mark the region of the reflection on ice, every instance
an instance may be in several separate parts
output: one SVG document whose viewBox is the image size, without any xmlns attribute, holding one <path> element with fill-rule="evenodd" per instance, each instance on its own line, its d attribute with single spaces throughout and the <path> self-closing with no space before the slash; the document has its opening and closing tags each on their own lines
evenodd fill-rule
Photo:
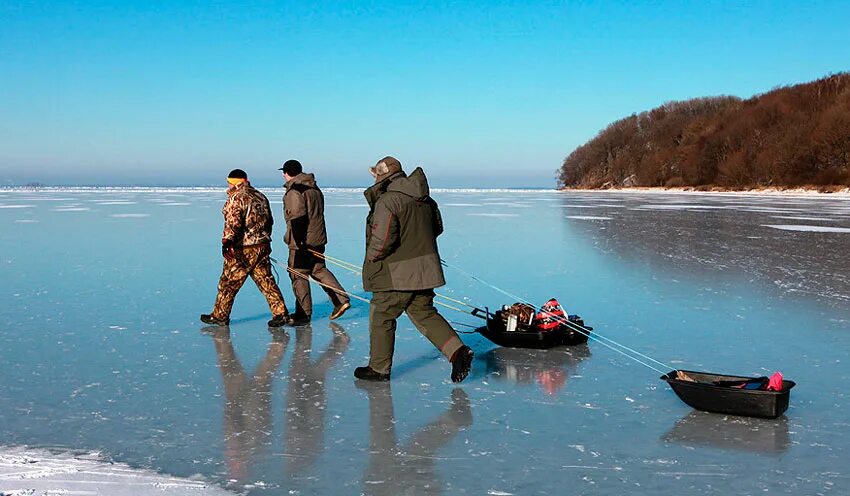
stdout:
<svg viewBox="0 0 850 496">
<path fill-rule="evenodd" d="M 472 425 L 473 420 L 469 397 L 461 388 L 455 388 L 451 394 L 451 404 L 439 417 L 422 427 L 404 444 L 400 444 L 396 432 L 396 421 L 390 382 L 381 383 L 357 381 L 357 387 L 365 391 L 369 399 L 369 463 L 363 478 L 363 493 L 369 495 L 387 495 L 412 494 L 433 495 L 446 493 L 436 473 L 435 462 L 440 459 L 437 455 L 439 450 L 448 443 L 463 429 Z"/>
<path fill-rule="evenodd" d="M 250 376 L 246 373 L 234 350 L 230 337 L 230 327 L 213 327 L 208 331 L 212 336 L 215 347 L 219 369 L 224 386 L 225 397 L 223 427 L 225 450 L 224 455 L 228 470 L 229 479 L 242 483 L 252 480 L 251 469 L 268 450 L 270 444 L 271 424 L 271 389 L 274 376 L 282 361 L 289 338 L 284 332 L 274 332 L 265 356 Z"/>
<path fill-rule="evenodd" d="M 591 356 L 589 347 L 585 344 L 571 347 L 558 347 L 546 350 L 497 347 L 482 355 L 481 359 L 486 365 L 486 374 L 498 380 L 503 380 L 523 384 L 536 384 L 548 394 L 553 395 L 564 389 L 570 377 L 576 375 L 579 364 Z"/>
<path fill-rule="evenodd" d="M 661 437 L 662 441 L 677 443 L 689 446 L 703 446 L 727 450 L 736 450 L 770 454 L 781 454 L 788 450 L 791 444 L 788 421 L 785 416 L 770 420 L 754 418 L 726 416 L 697 411 L 693 411 L 678 421 L 673 427 Z"/>
<path fill-rule="evenodd" d="M 327 399 L 325 387 L 328 372 L 347 350 L 351 339 L 340 325 L 333 322 L 329 324 L 334 337 L 322 354 L 316 360 L 311 359 L 313 331 L 311 325 L 300 327 L 295 330 L 295 345 L 289 367 L 285 429 L 287 471 L 290 477 L 296 477 L 315 462 L 324 449 L 324 437 Z"/>
</svg>

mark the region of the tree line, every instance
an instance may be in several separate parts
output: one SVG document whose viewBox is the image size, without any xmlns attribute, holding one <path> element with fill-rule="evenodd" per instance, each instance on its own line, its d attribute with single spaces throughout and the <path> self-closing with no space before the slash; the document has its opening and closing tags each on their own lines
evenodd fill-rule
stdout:
<svg viewBox="0 0 850 496">
<path fill-rule="evenodd" d="M 761 187 L 850 186 L 850 73 L 839 73 L 808 83 L 778 88 L 745 100 L 731 96 L 709 97 L 666 103 L 652 110 L 632 115 L 611 124 L 590 141 L 574 150 L 564 161 L 559 173 L 559 186 L 595 188 L 645 186 L 745 189 Z"/>
</svg>

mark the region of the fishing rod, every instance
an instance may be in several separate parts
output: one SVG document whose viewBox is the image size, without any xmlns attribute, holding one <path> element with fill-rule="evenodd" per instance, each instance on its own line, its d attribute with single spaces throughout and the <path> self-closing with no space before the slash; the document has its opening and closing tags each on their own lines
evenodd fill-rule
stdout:
<svg viewBox="0 0 850 496">
<path fill-rule="evenodd" d="M 541 310 L 546 315 L 587 337 L 616 352 L 658 373 L 665 374 L 673 368 L 668 365 L 629 347 L 597 333 L 591 334 L 590 330 L 558 315 Z M 471 313 L 436 300 L 434 303 L 487 321 L 491 315 L 489 311 L 440 294 L 435 295 L 464 305 L 473 309 Z M 445 260 L 440 259 L 442 265 L 458 271 L 487 286 L 515 300 L 537 308 L 536 306 L 524 299 L 487 282 L 464 270 L 450 265 Z M 309 250 L 312 254 L 338 266 L 358 274 L 363 274 L 355 264 L 325 254 L 314 250 Z M 666 368 L 666 371 L 657 368 L 623 351 L 627 351 Z M 622 348 L 618 350 L 615 346 Z"/>
<path fill-rule="evenodd" d="M 620 343 L 619 343 L 596 332 L 591 334 L 589 330 L 580 325 L 562 317 L 543 311 L 548 315 L 557 321 L 599 343 L 633 360 L 656 372 L 665 374 L 674 368 L 662 362 Z M 445 260 L 441 259 L 442 265 L 462 273 L 475 280 L 515 300 L 533 307 L 537 309 L 537 306 L 522 298 L 492 284 L 460 268 L 447 263 Z M 634 356 L 628 354 L 621 350 L 627 350 L 627 351 L 666 368 L 666 370 L 661 370 L 638 359 Z M 480 315 L 474 315 L 478 317 L 483 317 Z M 614 348 L 616 346 L 623 349 Z"/>
<path fill-rule="evenodd" d="M 307 249 L 310 253 L 329 262 L 359 275 L 362 275 L 362 272 L 357 265 L 325 254 L 311 249 Z M 439 293 L 435 293 L 435 297 L 441 298 L 470 308 L 474 310 L 481 310 L 475 306 Z M 463 310 L 442 302 L 437 301 L 435 304 L 457 311 L 475 316 L 474 313 Z"/>
<path fill-rule="evenodd" d="M 269 258 L 274 264 L 284 268 L 290 273 L 329 289 L 339 294 L 344 294 L 350 297 L 364 302 L 368 304 L 369 300 L 363 297 L 323 283 L 309 276 L 291 268 L 287 265 L 283 264 L 274 258 L 270 256 Z"/>
</svg>

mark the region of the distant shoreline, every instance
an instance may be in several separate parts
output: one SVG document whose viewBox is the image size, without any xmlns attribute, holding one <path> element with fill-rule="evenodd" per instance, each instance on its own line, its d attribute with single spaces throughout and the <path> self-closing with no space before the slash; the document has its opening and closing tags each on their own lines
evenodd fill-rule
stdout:
<svg viewBox="0 0 850 496">
<path fill-rule="evenodd" d="M 148 193 L 202 193 L 206 192 L 221 193 L 226 192 L 226 186 L 0 186 L 0 192 L 8 193 L 12 192 L 23 193 L 46 192 L 66 193 L 81 192 Z M 555 193 L 559 191 L 555 188 L 501 188 L 495 187 L 485 188 L 453 188 L 431 187 L 430 191 L 436 193 Z M 362 193 L 366 187 L 320 187 L 325 192 L 341 192 Z M 280 186 L 269 186 L 255 185 L 256 188 L 265 191 L 276 191 L 283 192 L 284 188 Z"/>
<path fill-rule="evenodd" d="M 760 195 L 793 196 L 841 197 L 850 197 L 850 186 L 832 190 L 821 190 L 815 187 L 783 188 L 763 188 L 741 189 L 731 189 L 715 187 L 708 188 L 682 187 L 615 187 L 613 188 L 560 188 L 558 192 L 598 192 L 639 193 L 666 193 L 712 195 Z"/>
<path fill-rule="evenodd" d="M 829 197 L 850 198 L 850 187 L 824 191 L 814 187 L 784 188 L 727 189 L 716 187 L 706 188 L 684 187 L 614 187 L 612 188 L 443 188 L 430 188 L 431 193 L 528 193 L 532 194 L 573 192 L 580 193 L 602 193 L 606 192 L 632 194 L 642 193 L 657 194 L 729 195 L 755 195 Z M 224 193 L 227 188 L 218 186 L 36 186 L 0 186 L 0 193 L 150 193 L 157 194 L 200 193 Z M 363 187 L 322 187 L 323 191 L 330 193 L 362 193 Z M 283 193 L 284 188 L 280 186 L 266 187 L 258 185 L 259 190 Z"/>
</svg>

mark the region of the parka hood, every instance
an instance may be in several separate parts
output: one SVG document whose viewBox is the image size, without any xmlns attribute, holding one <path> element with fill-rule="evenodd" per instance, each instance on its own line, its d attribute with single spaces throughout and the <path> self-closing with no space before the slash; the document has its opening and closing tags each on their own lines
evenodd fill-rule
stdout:
<svg viewBox="0 0 850 496">
<path fill-rule="evenodd" d="M 427 179 L 421 167 L 417 167 L 411 174 L 406 177 L 402 177 L 392 180 L 387 188 L 387 191 L 394 191 L 402 193 L 412 197 L 418 200 L 421 200 L 429 196 L 430 191 Z"/>
<path fill-rule="evenodd" d="M 292 186 L 296 184 L 301 184 L 308 187 L 316 187 L 315 176 L 311 173 L 304 173 L 302 172 L 292 178 L 285 184 L 285 188 L 288 189 Z"/>
</svg>

